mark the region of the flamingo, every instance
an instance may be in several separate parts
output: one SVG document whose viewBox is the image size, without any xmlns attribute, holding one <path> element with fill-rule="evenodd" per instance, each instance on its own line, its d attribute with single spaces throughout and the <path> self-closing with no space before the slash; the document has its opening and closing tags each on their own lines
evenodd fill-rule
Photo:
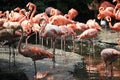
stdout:
<svg viewBox="0 0 120 80">
<path fill-rule="evenodd" d="M 37 23 L 39 23 L 39 20 L 42 18 L 44 18 L 47 22 L 49 18 L 45 12 L 38 14 L 35 15 L 37 7 L 36 6 L 36 5 L 30 2 L 26 5 L 28 7 L 30 11 L 32 11 L 30 18 L 32 21 L 32 22 Z"/>
<path fill-rule="evenodd" d="M 52 7 L 48 7 L 45 9 L 45 13 L 50 17 L 54 15 L 62 15 L 63 13 L 59 10 Z"/>
<path fill-rule="evenodd" d="M 102 1 L 104 2 L 101 2 L 99 7 L 105 7 L 103 8 L 112 7 L 114 8 L 116 6 L 111 3 L 107 1 Z"/>
<path fill-rule="evenodd" d="M 120 3 L 120 0 L 113 0 L 113 2 Z"/>
<path fill-rule="evenodd" d="M 90 28 L 92 29 L 88 29 L 83 32 L 79 35 L 78 35 L 76 39 L 79 40 L 83 39 L 87 39 L 91 41 L 92 43 L 93 44 L 93 42 L 91 40 L 91 39 L 96 38 L 98 34 L 98 30 L 96 29 Z M 90 52 L 89 54 L 89 61 L 90 59 Z M 94 48 L 94 44 L 93 47 L 92 51 Z M 95 53 L 94 56 L 95 58 Z M 89 46 L 89 48 L 90 48 L 90 47 Z"/>
<path fill-rule="evenodd" d="M 52 38 L 53 46 L 53 55 L 54 53 L 53 62 L 54 65 L 53 66 L 55 69 L 55 46 L 56 38 L 64 34 L 58 26 L 47 23 L 48 22 L 44 19 L 42 19 L 41 18 L 40 23 L 43 21 L 45 21 L 44 25 L 42 26 L 41 24 L 41 29 L 40 33 L 43 34 L 40 36 L 45 37 L 51 37 Z"/>
<path fill-rule="evenodd" d="M 78 14 L 78 11 L 76 9 L 72 8 L 71 8 L 65 16 L 64 14 L 65 17 L 71 20 L 75 18 Z"/>
<path fill-rule="evenodd" d="M 55 16 L 51 16 L 49 19 L 49 23 L 55 25 L 60 26 L 61 25 L 65 25 L 71 23 L 76 23 L 74 21 L 66 18 L 65 16 L 61 15 L 53 15 Z"/>
<path fill-rule="evenodd" d="M 96 19 L 89 19 L 86 23 L 86 24 L 89 28 L 93 28 L 101 31 L 102 29 L 100 25 L 94 20 Z"/>
<path fill-rule="evenodd" d="M 45 9 L 45 13 L 50 17 L 50 15 L 51 17 L 50 12 L 53 7 L 48 7 Z"/>
<path fill-rule="evenodd" d="M 112 25 L 111 21 L 111 17 L 109 16 L 107 17 L 106 18 L 107 22 L 108 20 L 109 26 L 110 28 L 115 31 L 119 33 L 120 32 L 120 28 L 119 25 L 120 27 L 120 22 L 118 22 L 113 25 Z M 119 38 L 119 35 L 118 36 Z"/>
<path fill-rule="evenodd" d="M 58 15 L 62 15 L 63 13 L 59 10 L 52 7 L 50 10 L 50 16 Z"/>
<path fill-rule="evenodd" d="M 117 3 L 114 10 L 115 19 L 118 20 L 120 20 L 120 3 Z"/>
<path fill-rule="evenodd" d="M 97 16 L 98 19 L 103 19 L 108 16 L 114 17 L 114 8 L 112 7 L 103 8 L 105 7 L 99 7 L 99 14 Z"/>
<path fill-rule="evenodd" d="M 9 49 L 9 69 L 10 69 L 11 55 L 11 51 L 10 47 L 13 46 L 14 42 L 13 44 L 13 41 L 15 37 L 15 33 L 17 29 L 18 28 L 14 29 L 10 28 L 12 29 L 4 29 L 0 30 L 0 41 L 6 41 L 7 40 L 8 41 Z M 15 64 L 15 53 L 13 52 L 14 62 L 14 66 Z M 5 45 L 5 43 L 2 44 Z M 12 50 L 14 51 L 14 49 Z"/>
<path fill-rule="evenodd" d="M 27 57 L 31 58 L 34 63 L 35 74 L 35 76 L 37 72 L 36 65 L 36 60 L 41 60 L 45 58 L 53 58 L 53 54 L 50 52 L 49 52 L 43 48 L 35 46 L 35 45 L 30 46 L 26 45 L 25 46 L 23 50 L 22 47 L 22 42 L 24 38 L 24 35 L 23 30 L 21 26 L 18 26 L 18 29 L 19 27 L 22 31 L 22 34 L 18 44 L 18 52 L 25 57 Z M 28 35 L 28 37 L 29 37 L 29 36 Z"/>
<path fill-rule="evenodd" d="M 90 28 L 89 27 L 87 24 L 80 22 L 76 22 L 76 26 L 79 32 L 82 32 Z"/>
<path fill-rule="evenodd" d="M 102 60 L 104 61 L 105 65 L 105 72 L 106 78 L 108 76 L 108 72 L 107 69 L 110 64 L 111 66 L 111 77 L 113 74 L 113 70 L 112 63 L 117 60 L 117 57 L 120 56 L 120 52 L 118 50 L 111 48 L 106 48 L 102 50 L 100 54 L 101 54 Z"/>
<path fill-rule="evenodd" d="M 84 32 L 77 36 L 77 40 L 84 39 L 89 39 L 97 37 L 98 33 L 98 30 L 96 29 L 90 28 L 92 29 L 88 29 L 84 31 Z"/>
<path fill-rule="evenodd" d="M 11 14 L 10 12 L 9 17 L 10 21 L 15 22 L 17 22 L 26 15 L 23 15 L 27 12 L 26 11 L 25 9 L 20 9 L 19 12 L 11 11 Z"/>
</svg>

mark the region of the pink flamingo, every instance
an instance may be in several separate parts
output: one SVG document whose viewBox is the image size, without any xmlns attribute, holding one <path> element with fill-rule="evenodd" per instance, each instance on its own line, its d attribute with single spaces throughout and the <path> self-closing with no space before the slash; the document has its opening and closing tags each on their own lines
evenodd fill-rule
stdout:
<svg viewBox="0 0 120 80">
<path fill-rule="evenodd" d="M 68 13 L 64 15 L 65 17 L 71 20 L 75 18 L 78 14 L 78 11 L 76 9 L 72 8 L 68 11 Z"/>
<path fill-rule="evenodd" d="M 114 17 L 114 8 L 112 7 L 103 8 L 105 7 L 99 7 L 99 14 L 97 16 L 98 19 L 103 19 L 108 16 Z"/>
</svg>

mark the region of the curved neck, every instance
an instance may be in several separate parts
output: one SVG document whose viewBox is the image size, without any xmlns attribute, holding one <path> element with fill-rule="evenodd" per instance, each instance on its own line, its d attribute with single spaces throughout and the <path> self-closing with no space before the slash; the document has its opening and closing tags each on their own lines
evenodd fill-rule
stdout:
<svg viewBox="0 0 120 80">
<path fill-rule="evenodd" d="M 47 25 L 47 21 L 46 20 L 42 18 L 43 19 L 40 19 L 39 23 L 38 23 L 41 28 L 40 34 L 41 33 L 42 33 Z M 43 25 L 40 25 L 41 24 Z"/>
<path fill-rule="evenodd" d="M 30 17 L 30 19 L 33 18 L 33 17 L 36 12 L 36 5 L 33 4 L 31 5 L 33 9 L 32 13 Z"/>
<path fill-rule="evenodd" d="M 18 46 L 18 51 L 21 55 L 22 54 L 22 50 L 21 46 L 23 39 L 23 29 L 20 30 L 22 30 L 22 34 L 19 41 Z"/>
<path fill-rule="evenodd" d="M 112 24 L 110 20 L 109 22 L 109 26 L 111 29 L 115 29 L 114 28 Z"/>
</svg>

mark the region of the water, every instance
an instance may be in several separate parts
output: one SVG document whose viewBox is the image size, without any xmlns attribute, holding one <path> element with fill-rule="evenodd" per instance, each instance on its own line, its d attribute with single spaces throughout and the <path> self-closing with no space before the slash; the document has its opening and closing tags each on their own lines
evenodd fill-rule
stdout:
<svg viewBox="0 0 120 80">
<path fill-rule="evenodd" d="M 118 60 L 113 63 L 113 72 L 114 70 L 113 76 L 109 75 L 111 74 L 109 73 L 108 77 L 104 76 L 104 65 L 101 58 L 100 53 L 102 50 L 103 49 L 109 47 L 113 48 L 117 48 L 116 45 L 103 43 L 99 42 L 98 39 L 94 41 L 93 47 L 90 41 L 89 43 L 87 40 L 82 40 L 82 45 L 81 42 L 77 41 L 74 42 L 76 47 L 75 48 L 74 51 L 73 49 L 73 41 L 72 41 L 68 39 L 66 40 L 65 49 L 63 44 L 62 46 L 63 48 L 62 52 L 61 50 L 61 41 L 59 38 L 56 43 L 56 53 L 58 53 L 60 54 L 57 54 L 56 59 L 57 60 L 56 67 L 55 69 L 51 68 L 52 66 L 52 60 L 47 59 L 39 61 L 37 63 L 38 74 L 42 76 L 44 74 L 47 72 L 47 75 L 41 80 L 120 80 L 120 58 L 118 58 Z M 33 66 L 32 62 L 33 63 L 31 59 L 24 57 L 21 55 L 17 55 L 16 58 L 16 62 L 19 70 L 22 70 L 29 78 L 29 80 L 33 80 L 34 74 L 34 70 Z M 3 53 L 0 58 L 0 59 L 6 60 L 6 64 L 7 65 L 2 66 L 4 67 L 3 69 L 7 68 L 8 70 L 8 54 L 5 54 Z M 52 44 L 45 45 L 46 41 L 44 41 L 44 46 L 48 46 L 44 48 L 48 50 L 50 49 L 51 45 Z M 1 60 L 1 64 L 5 63 Z M 107 39 L 109 38 L 110 39 L 109 35 L 107 38 Z M 5 50 L 5 53 L 8 51 L 6 50 Z M 113 37 L 112 35 L 112 39 L 114 39 Z M 77 55 L 75 54 L 73 53 L 77 53 Z M 52 49 L 50 50 L 51 52 L 52 50 Z M 50 39 L 49 42 L 50 44 Z M 110 66 L 109 69 L 110 71 Z M 29 42 L 31 42 L 30 40 Z M 2 50 L 0 51 L 2 52 Z M 80 54 L 80 58 L 79 56 Z M 111 34 L 110 35 L 111 37 Z M 66 51 L 63 51 L 64 50 Z M 74 58 L 71 58 L 72 57 Z"/>
</svg>

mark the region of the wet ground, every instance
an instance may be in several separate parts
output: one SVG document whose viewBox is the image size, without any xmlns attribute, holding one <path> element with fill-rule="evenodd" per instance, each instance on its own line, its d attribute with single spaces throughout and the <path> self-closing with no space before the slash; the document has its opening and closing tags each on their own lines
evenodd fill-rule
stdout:
<svg viewBox="0 0 120 80">
<path fill-rule="evenodd" d="M 119 50 L 120 50 L 119 46 L 116 45 L 118 38 L 117 33 L 113 32 L 115 31 L 110 31 L 108 28 L 107 30 L 103 30 L 99 35 L 96 42 L 96 40 L 94 40 L 94 44 L 93 48 L 89 46 L 90 43 L 86 41 L 84 42 L 83 40 L 82 47 L 80 42 L 75 42 L 76 46 L 77 46 L 74 51 L 75 52 L 70 52 L 72 51 L 72 47 L 71 43 L 73 42 L 67 41 L 66 44 L 66 51 L 64 51 L 60 49 L 56 49 L 56 66 L 57 67 L 53 68 L 53 64 L 52 59 L 48 59 L 38 60 L 37 63 L 37 69 L 38 73 L 37 74 L 39 78 L 42 77 L 40 80 L 120 80 L 120 59 L 119 59 L 113 64 L 113 68 L 114 72 L 111 78 L 110 72 L 107 79 L 106 78 L 104 75 L 104 65 L 101 59 L 100 55 L 100 51 L 105 48 L 109 47 L 118 49 Z M 29 58 L 24 57 L 17 52 L 17 48 L 15 52 L 16 52 L 16 65 L 17 66 L 13 67 L 13 56 L 12 59 L 11 64 L 11 68 L 9 71 L 9 52 L 8 48 L 2 48 L 4 47 L 0 48 L 0 72 L 2 76 L 7 74 L 5 72 L 9 75 L 8 73 L 12 73 L 12 78 L 16 76 L 18 78 L 21 77 L 20 79 L 20 80 L 29 80 L 34 80 L 34 68 L 32 60 Z M 19 79 L 6 79 L 4 78 L 5 79 L 0 79 L 1 80 L 19 80 Z M 47 47 L 45 47 L 46 49 L 52 52 L 52 49 Z M 60 43 L 57 43 L 59 44 L 55 46 L 58 48 L 60 48 L 57 46 L 60 46 Z M 22 79 L 22 77 L 24 74 L 24 78 Z M 17 75 L 18 74 L 20 75 Z"/>
</svg>

